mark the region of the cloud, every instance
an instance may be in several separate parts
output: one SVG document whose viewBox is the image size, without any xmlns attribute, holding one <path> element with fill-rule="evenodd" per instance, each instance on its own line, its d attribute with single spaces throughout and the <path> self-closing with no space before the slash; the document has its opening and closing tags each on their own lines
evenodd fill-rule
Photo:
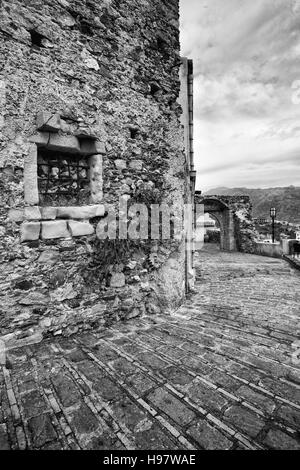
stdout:
<svg viewBox="0 0 300 470">
<path fill-rule="evenodd" d="M 199 175 L 199 185 L 207 186 L 214 177 L 219 180 L 223 178 L 221 185 L 228 185 L 234 173 L 234 179 L 248 180 L 249 184 L 277 180 L 272 172 L 266 170 L 266 165 L 276 164 L 276 172 L 280 167 L 283 185 L 291 178 L 291 184 L 300 184 L 298 156 L 300 148 L 300 106 L 293 105 L 291 84 L 300 78 L 299 62 L 300 58 L 300 0 L 224 0 L 181 0 L 182 23 L 182 53 L 193 58 L 195 74 L 194 84 L 195 120 L 195 162 Z"/>
</svg>

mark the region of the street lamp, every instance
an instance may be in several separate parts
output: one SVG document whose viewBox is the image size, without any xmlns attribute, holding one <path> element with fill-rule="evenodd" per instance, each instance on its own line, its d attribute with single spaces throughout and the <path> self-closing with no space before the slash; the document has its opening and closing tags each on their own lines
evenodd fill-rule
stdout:
<svg viewBox="0 0 300 470">
<path fill-rule="evenodd" d="M 270 210 L 270 214 L 272 221 L 272 242 L 274 245 L 275 241 L 275 224 L 276 212 L 276 208 L 271 208 Z"/>
</svg>

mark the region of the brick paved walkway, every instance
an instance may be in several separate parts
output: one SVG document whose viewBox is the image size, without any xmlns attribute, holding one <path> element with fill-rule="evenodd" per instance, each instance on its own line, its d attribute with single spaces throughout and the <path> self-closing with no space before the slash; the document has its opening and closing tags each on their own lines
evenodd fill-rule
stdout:
<svg viewBox="0 0 300 470">
<path fill-rule="evenodd" d="M 293 344 L 299 337 L 299 320 L 300 276 L 284 261 L 241 254 L 229 254 L 205 250 L 198 258 L 198 271 L 197 292 L 171 317 L 154 317 L 117 325 L 103 333 L 92 333 L 67 339 L 57 339 L 10 352 L 9 359 L 0 376 L 1 409 L 0 414 L 0 448 L 80 449 L 300 449 L 300 369 Z"/>
</svg>

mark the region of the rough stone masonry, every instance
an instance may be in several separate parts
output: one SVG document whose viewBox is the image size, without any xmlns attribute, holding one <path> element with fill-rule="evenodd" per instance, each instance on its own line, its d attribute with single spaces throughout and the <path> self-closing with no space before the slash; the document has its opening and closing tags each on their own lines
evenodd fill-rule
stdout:
<svg viewBox="0 0 300 470">
<path fill-rule="evenodd" d="M 0 17 L 0 234 L 1 284 L 0 333 L 9 342 L 37 335 L 69 335 L 77 331 L 106 326 L 115 321 L 169 311 L 180 303 L 185 293 L 185 258 L 184 241 L 126 243 L 96 240 L 95 229 L 99 221 L 105 221 L 108 205 L 118 206 L 120 196 L 128 202 L 184 204 L 189 190 L 183 132 L 180 120 L 182 111 L 178 101 L 180 89 L 179 23 L 178 0 L 17 0 L 13 2 L 2 0 Z"/>
</svg>

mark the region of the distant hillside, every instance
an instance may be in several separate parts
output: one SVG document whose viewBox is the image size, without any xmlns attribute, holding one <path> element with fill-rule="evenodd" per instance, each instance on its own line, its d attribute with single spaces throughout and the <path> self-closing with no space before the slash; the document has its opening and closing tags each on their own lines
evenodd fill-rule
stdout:
<svg viewBox="0 0 300 470">
<path fill-rule="evenodd" d="M 300 223 L 300 187 L 288 186 L 290 187 L 284 187 L 261 189 L 235 188 L 230 188 L 222 187 L 214 188 L 206 192 L 205 194 L 216 195 L 249 195 L 253 205 L 253 217 L 262 217 L 269 218 L 269 212 L 271 207 L 277 207 L 277 219 L 293 223 Z"/>
</svg>

